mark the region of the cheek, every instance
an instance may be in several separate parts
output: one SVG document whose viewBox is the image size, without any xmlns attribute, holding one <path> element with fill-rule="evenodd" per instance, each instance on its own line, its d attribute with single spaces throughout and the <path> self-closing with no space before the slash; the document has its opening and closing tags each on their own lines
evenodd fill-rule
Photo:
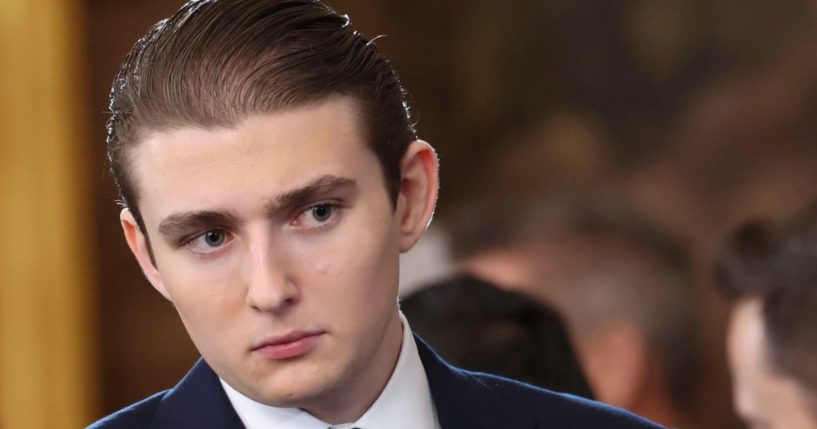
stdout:
<svg viewBox="0 0 817 429">
<path fill-rule="evenodd" d="M 172 257 L 165 258 L 166 264 L 160 264 L 160 271 L 163 281 L 172 301 L 189 332 L 194 336 L 198 332 L 213 332 L 216 328 L 223 329 L 229 325 L 230 316 L 240 312 L 245 302 L 244 287 L 239 282 L 239 274 L 232 258 L 207 261 L 191 260 L 187 257 Z"/>
<path fill-rule="evenodd" d="M 348 304 L 354 303 L 356 309 L 361 305 L 373 305 L 375 301 L 386 302 L 392 294 L 396 301 L 399 253 L 399 235 L 394 232 L 391 224 L 381 220 L 374 222 L 350 222 L 338 231 L 326 242 L 302 247 L 298 257 L 305 293 L 311 292 L 332 295 L 331 302 L 342 301 Z"/>
<path fill-rule="evenodd" d="M 387 222 L 383 221 L 377 224 L 359 225 L 357 236 L 366 237 L 351 248 L 349 254 L 349 273 L 356 272 L 363 276 L 362 280 L 368 283 L 360 287 L 367 287 L 373 291 L 397 289 L 400 236 Z"/>
</svg>

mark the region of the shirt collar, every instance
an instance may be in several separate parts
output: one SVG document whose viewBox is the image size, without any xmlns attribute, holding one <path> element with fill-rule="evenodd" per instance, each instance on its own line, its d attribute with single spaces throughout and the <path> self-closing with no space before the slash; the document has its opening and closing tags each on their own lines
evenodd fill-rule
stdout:
<svg viewBox="0 0 817 429">
<path fill-rule="evenodd" d="M 245 396 L 234 389 L 222 379 L 219 379 L 231 403 L 247 429 L 256 429 L 273 427 L 283 429 L 324 429 L 328 427 L 340 429 L 352 428 L 375 429 L 387 427 L 395 429 L 437 429 L 439 426 L 426 375 L 409 324 L 401 311 L 399 315 L 403 328 L 403 337 L 401 350 L 394 370 L 384 389 L 372 405 L 357 421 L 341 425 L 330 425 L 297 408 L 278 408 L 259 403 Z"/>
</svg>

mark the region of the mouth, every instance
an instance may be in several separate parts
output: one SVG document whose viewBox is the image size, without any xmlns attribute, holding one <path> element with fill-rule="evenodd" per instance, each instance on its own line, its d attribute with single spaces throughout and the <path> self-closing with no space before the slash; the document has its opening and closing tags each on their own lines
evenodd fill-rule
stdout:
<svg viewBox="0 0 817 429">
<path fill-rule="evenodd" d="M 294 331 L 284 335 L 271 337 L 252 347 L 251 351 L 257 353 L 266 358 L 274 360 L 281 360 L 290 359 L 305 355 L 314 349 L 317 345 L 324 333 L 319 331 L 314 332 L 302 331 Z"/>
</svg>

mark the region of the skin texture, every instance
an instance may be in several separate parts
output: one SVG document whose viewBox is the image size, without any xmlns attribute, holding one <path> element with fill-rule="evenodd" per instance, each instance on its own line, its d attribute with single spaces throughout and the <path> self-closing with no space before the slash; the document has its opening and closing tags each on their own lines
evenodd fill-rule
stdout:
<svg viewBox="0 0 817 429">
<path fill-rule="evenodd" d="M 775 371 L 768 359 L 768 353 L 764 326 L 762 319 L 762 304 L 758 299 L 750 298 L 738 303 L 732 313 L 728 334 L 728 354 L 733 380 L 733 391 L 735 407 L 739 415 L 744 419 L 751 429 L 816 429 L 817 423 L 809 412 L 805 393 L 794 379 Z"/>
<path fill-rule="evenodd" d="M 157 264 L 152 264 L 145 239 L 127 208 L 122 212 L 121 223 L 129 245 L 152 286 L 173 303 L 198 350 L 218 374 L 234 388 L 256 401 L 279 407 L 299 407 L 332 424 L 356 420 L 375 400 L 389 379 L 401 347 L 402 330 L 397 311 L 398 256 L 415 245 L 431 219 L 437 192 L 437 160 L 432 148 L 422 140 L 411 143 L 401 163 L 401 187 L 395 206 L 386 191 L 379 162 L 364 141 L 356 101 L 339 95 L 310 105 L 247 118 L 232 128 L 207 129 L 188 127 L 149 133 L 128 155 L 139 194 L 139 205 Z M 299 331 L 314 334 L 313 343 L 306 352 L 287 359 L 273 359 L 253 349 L 268 339 Z"/>
</svg>

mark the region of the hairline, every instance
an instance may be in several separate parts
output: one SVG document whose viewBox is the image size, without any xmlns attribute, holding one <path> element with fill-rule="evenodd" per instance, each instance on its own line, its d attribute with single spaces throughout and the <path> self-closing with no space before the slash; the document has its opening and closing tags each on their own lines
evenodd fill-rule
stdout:
<svg viewBox="0 0 817 429">
<path fill-rule="evenodd" d="M 384 186 L 389 194 L 388 180 L 385 169 L 374 148 L 375 143 L 368 126 L 367 122 L 372 120 L 366 112 L 365 102 L 358 96 L 340 91 L 333 91 L 319 97 L 315 97 L 268 109 L 252 112 L 241 113 L 220 123 L 206 124 L 194 121 L 182 121 L 173 125 L 158 126 L 147 124 L 137 125 L 133 130 L 131 142 L 123 146 L 122 160 L 126 171 L 124 178 L 132 192 L 131 201 L 121 201 L 122 206 L 137 214 L 141 213 L 138 206 L 139 198 L 139 184 L 134 174 L 138 169 L 134 167 L 132 154 L 134 150 L 153 135 L 190 128 L 208 131 L 214 131 L 222 129 L 233 130 L 241 126 L 241 124 L 253 118 L 267 116 L 295 110 L 328 102 L 334 99 L 350 99 L 353 107 L 352 113 L 356 119 L 355 126 L 367 150 L 378 158 L 377 167 L 380 173 Z M 396 208 L 396 195 L 389 196 L 393 211 Z M 140 214 L 137 219 L 143 232 L 147 234 Z M 409 148 L 407 144 L 401 158 Z"/>
</svg>

